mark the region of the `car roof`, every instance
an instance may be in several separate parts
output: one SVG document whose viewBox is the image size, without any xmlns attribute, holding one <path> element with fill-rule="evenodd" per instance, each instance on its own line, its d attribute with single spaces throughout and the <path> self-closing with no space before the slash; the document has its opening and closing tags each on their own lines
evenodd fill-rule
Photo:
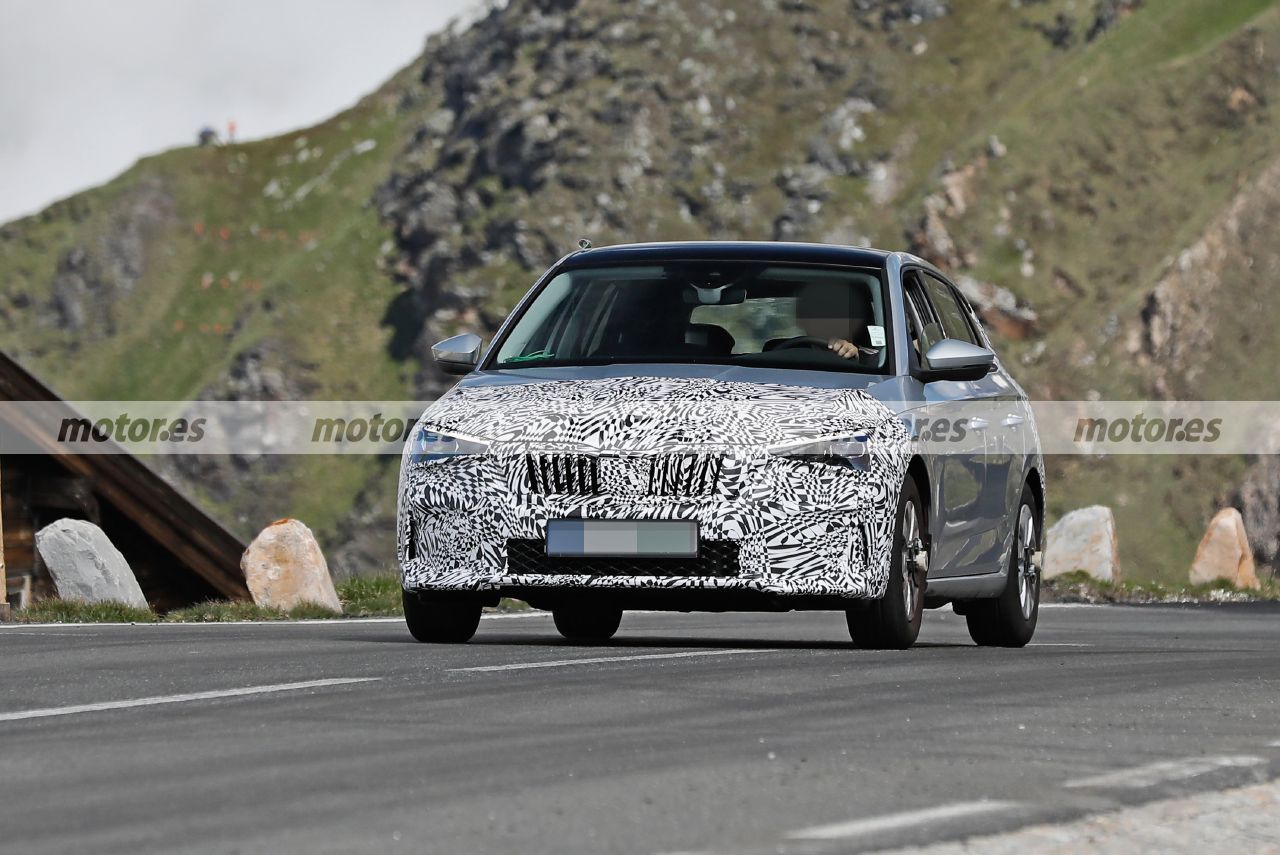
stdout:
<svg viewBox="0 0 1280 855">
<path fill-rule="evenodd" d="M 564 259 L 562 268 L 582 268 L 603 263 L 614 264 L 639 263 L 667 260 L 741 260 L 754 261 L 820 263 L 880 268 L 892 253 L 884 250 L 812 243 L 757 241 L 679 241 L 614 245 L 587 249 L 573 253 Z"/>
</svg>

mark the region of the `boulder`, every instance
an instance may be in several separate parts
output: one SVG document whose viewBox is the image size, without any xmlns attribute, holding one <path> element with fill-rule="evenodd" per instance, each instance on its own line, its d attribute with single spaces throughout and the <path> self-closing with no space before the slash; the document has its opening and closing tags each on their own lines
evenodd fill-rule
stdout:
<svg viewBox="0 0 1280 855">
<path fill-rule="evenodd" d="M 1239 508 L 1244 521 L 1246 532 L 1250 535 L 1256 563 L 1270 565 L 1280 570 L 1280 490 L 1276 490 L 1280 482 L 1280 455 L 1266 454 L 1257 456 L 1239 486 L 1230 497 L 1230 503 Z M 1280 433 L 1270 439 L 1274 447 L 1280 447 Z"/>
<path fill-rule="evenodd" d="M 270 524 L 253 540 L 242 557 L 241 566 L 254 601 L 258 605 L 287 610 L 304 603 L 316 604 L 341 612 L 341 607 L 324 556 L 311 530 L 302 521 L 283 519 Z"/>
<path fill-rule="evenodd" d="M 1043 571 L 1044 577 L 1048 578 L 1080 570 L 1099 580 L 1120 581 L 1120 569 L 1115 520 L 1110 508 L 1098 505 L 1072 511 L 1061 518 L 1047 533 Z"/>
<path fill-rule="evenodd" d="M 139 608 L 148 608 L 148 604 L 127 561 L 99 527 L 89 522 L 72 519 L 61 519 L 39 530 L 35 536 L 36 548 L 50 574 L 57 596 L 66 600 L 85 602 L 120 602 Z"/>
<path fill-rule="evenodd" d="M 1241 512 L 1230 506 L 1219 511 L 1210 522 L 1207 530 L 1199 545 L 1190 572 L 1190 583 L 1201 584 L 1224 579 L 1239 587 L 1255 589 L 1260 587 Z"/>
</svg>

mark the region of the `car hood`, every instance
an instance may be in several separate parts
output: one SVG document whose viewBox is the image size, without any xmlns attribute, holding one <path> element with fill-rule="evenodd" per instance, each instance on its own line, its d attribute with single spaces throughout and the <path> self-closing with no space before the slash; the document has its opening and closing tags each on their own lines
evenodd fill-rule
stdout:
<svg viewBox="0 0 1280 855">
<path fill-rule="evenodd" d="M 874 434 L 884 423 L 899 424 L 890 409 L 863 390 L 729 380 L 722 377 L 610 376 L 585 379 L 529 378 L 525 380 L 460 384 L 424 411 L 423 423 L 441 430 L 496 442 L 602 451 L 652 451 L 697 448 L 761 446 L 798 439 L 854 433 Z"/>
</svg>

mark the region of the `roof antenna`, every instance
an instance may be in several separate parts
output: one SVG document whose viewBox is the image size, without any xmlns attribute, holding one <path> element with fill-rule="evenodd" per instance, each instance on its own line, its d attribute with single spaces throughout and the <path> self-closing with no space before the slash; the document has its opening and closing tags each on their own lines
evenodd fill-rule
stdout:
<svg viewBox="0 0 1280 855">
<path fill-rule="evenodd" d="M 585 238 L 581 238 L 578 242 L 579 249 L 584 251 L 589 249 L 592 247 L 592 243 L 589 239 Z"/>
</svg>

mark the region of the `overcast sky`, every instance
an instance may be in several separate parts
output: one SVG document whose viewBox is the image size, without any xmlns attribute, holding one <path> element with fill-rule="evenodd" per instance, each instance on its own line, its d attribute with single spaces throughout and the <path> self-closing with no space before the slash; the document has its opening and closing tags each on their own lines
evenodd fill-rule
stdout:
<svg viewBox="0 0 1280 855">
<path fill-rule="evenodd" d="M 262 137 L 315 123 L 357 100 L 419 54 L 426 35 L 477 5 L 473 0 L 89 0 L 0 0 L 0 223 L 40 209 L 52 201 L 111 178 L 145 154 L 192 142 L 206 123 L 224 133 L 227 121 L 235 119 L 241 139 Z"/>
</svg>

